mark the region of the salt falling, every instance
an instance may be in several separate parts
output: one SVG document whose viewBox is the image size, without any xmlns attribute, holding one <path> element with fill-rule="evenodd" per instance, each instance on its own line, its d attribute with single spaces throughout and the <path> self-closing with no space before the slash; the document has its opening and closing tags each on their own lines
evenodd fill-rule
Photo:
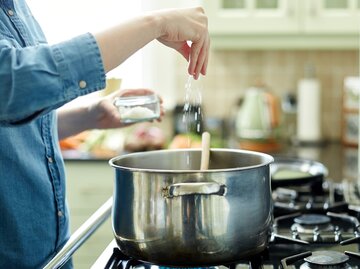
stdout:
<svg viewBox="0 0 360 269">
<path fill-rule="evenodd" d="M 201 123 L 203 118 L 201 108 L 202 102 L 201 87 L 199 81 L 194 80 L 193 76 L 189 76 L 186 84 L 185 85 L 185 95 L 183 113 L 183 118 L 182 116 L 184 127 L 185 125 L 186 134 L 188 134 L 188 148 L 191 144 L 190 135 L 192 133 L 201 134 Z M 187 156 L 187 164 L 190 168 L 191 159 L 190 161 L 190 153 Z"/>
</svg>

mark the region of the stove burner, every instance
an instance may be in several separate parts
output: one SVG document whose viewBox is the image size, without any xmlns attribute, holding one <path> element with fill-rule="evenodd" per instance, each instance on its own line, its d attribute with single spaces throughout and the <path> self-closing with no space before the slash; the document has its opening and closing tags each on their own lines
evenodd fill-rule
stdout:
<svg viewBox="0 0 360 269">
<path fill-rule="evenodd" d="M 354 259 L 360 259 L 360 253 L 352 252 L 346 250 L 344 254 L 340 252 L 334 251 L 329 251 L 323 250 L 321 251 L 313 251 L 315 252 L 308 251 L 289 256 L 281 260 L 281 268 L 286 269 L 292 269 L 296 268 L 303 269 L 352 269 L 359 268 L 356 266 L 351 266 L 356 264 Z M 305 261 L 305 263 L 300 264 L 298 263 Z M 360 263 L 356 263 L 357 266 Z"/>
<path fill-rule="evenodd" d="M 304 259 L 307 262 L 314 265 L 326 265 L 330 266 L 339 265 L 346 263 L 349 259 L 350 258 L 346 255 L 340 252 L 334 251 L 316 251 L 312 253 L 312 255 Z"/>
<path fill-rule="evenodd" d="M 294 217 L 294 222 L 301 225 L 311 225 L 315 226 L 318 225 L 322 225 L 330 223 L 331 221 L 330 217 L 324 215 L 316 214 L 304 214 L 300 216 L 295 218 Z"/>
<path fill-rule="evenodd" d="M 317 214 L 303 214 L 303 215 L 294 218 L 295 223 L 291 226 L 291 230 L 296 232 L 310 234 L 316 233 L 322 231 L 331 231 L 335 229 L 331 223 L 331 218 L 325 215 Z"/>
</svg>

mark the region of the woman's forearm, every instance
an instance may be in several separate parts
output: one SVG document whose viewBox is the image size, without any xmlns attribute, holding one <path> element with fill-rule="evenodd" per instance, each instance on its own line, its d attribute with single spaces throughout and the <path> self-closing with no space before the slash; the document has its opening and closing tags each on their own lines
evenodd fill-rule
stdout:
<svg viewBox="0 0 360 269">
<path fill-rule="evenodd" d="M 93 34 L 98 43 L 103 61 L 105 72 L 107 72 L 113 69 L 122 63 L 134 53 L 159 36 L 160 19 L 153 15 L 146 15 L 126 22 L 101 32 Z"/>
<path fill-rule="evenodd" d="M 155 11 L 126 22 L 94 35 L 99 47 L 102 58 L 105 71 L 107 72 L 118 66 L 134 53 L 151 41 L 156 39 L 165 45 L 176 50 L 186 58 L 189 62 L 188 73 L 198 78 L 200 73 L 205 75 L 208 61 L 208 57 L 210 42 L 207 24 L 207 18 L 202 7 L 197 8 L 164 10 Z M 191 46 L 187 43 L 191 41 Z"/>
<path fill-rule="evenodd" d="M 84 106 L 78 107 L 70 107 L 68 108 L 64 107 L 57 110 L 58 122 L 58 132 L 59 140 L 61 140 L 89 129 L 92 129 L 93 127 L 89 118 L 88 108 Z"/>
</svg>

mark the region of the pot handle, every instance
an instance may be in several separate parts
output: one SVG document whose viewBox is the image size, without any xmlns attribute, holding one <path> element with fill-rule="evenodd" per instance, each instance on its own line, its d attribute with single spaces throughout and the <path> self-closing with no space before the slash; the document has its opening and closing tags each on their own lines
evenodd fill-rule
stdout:
<svg viewBox="0 0 360 269">
<path fill-rule="evenodd" d="M 224 196 L 226 193 L 226 185 L 217 183 L 215 182 L 188 182 L 184 183 L 176 183 L 163 188 L 163 196 L 166 198 L 171 198 L 179 196 L 192 195 L 196 194 L 205 195 L 215 195 Z"/>
</svg>

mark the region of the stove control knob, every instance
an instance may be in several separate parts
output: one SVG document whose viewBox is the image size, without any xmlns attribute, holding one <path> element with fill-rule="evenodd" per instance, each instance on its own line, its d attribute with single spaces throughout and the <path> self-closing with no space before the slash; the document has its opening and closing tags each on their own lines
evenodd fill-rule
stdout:
<svg viewBox="0 0 360 269">
<path fill-rule="evenodd" d="M 325 211 L 329 209 L 330 207 L 330 202 L 328 199 L 324 202 L 323 206 L 323 210 L 325 210 Z"/>
<path fill-rule="evenodd" d="M 234 268 L 239 269 L 249 269 L 250 268 L 249 265 L 243 264 L 236 264 L 236 267 Z"/>
<path fill-rule="evenodd" d="M 320 235 L 319 229 L 317 226 L 313 231 L 313 241 L 316 242 L 321 242 L 322 240 L 321 236 Z"/>
<path fill-rule="evenodd" d="M 309 210 L 313 208 L 314 206 L 314 201 L 311 197 L 308 202 L 305 204 L 305 208 Z"/>
<path fill-rule="evenodd" d="M 291 227 L 292 238 L 295 239 L 300 239 L 300 238 L 297 227 Z"/>
<path fill-rule="evenodd" d="M 335 242 L 341 242 L 342 240 L 342 236 L 340 228 L 337 226 L 335 226 L 334 232 L 334 236 Z"/>
</svg>

